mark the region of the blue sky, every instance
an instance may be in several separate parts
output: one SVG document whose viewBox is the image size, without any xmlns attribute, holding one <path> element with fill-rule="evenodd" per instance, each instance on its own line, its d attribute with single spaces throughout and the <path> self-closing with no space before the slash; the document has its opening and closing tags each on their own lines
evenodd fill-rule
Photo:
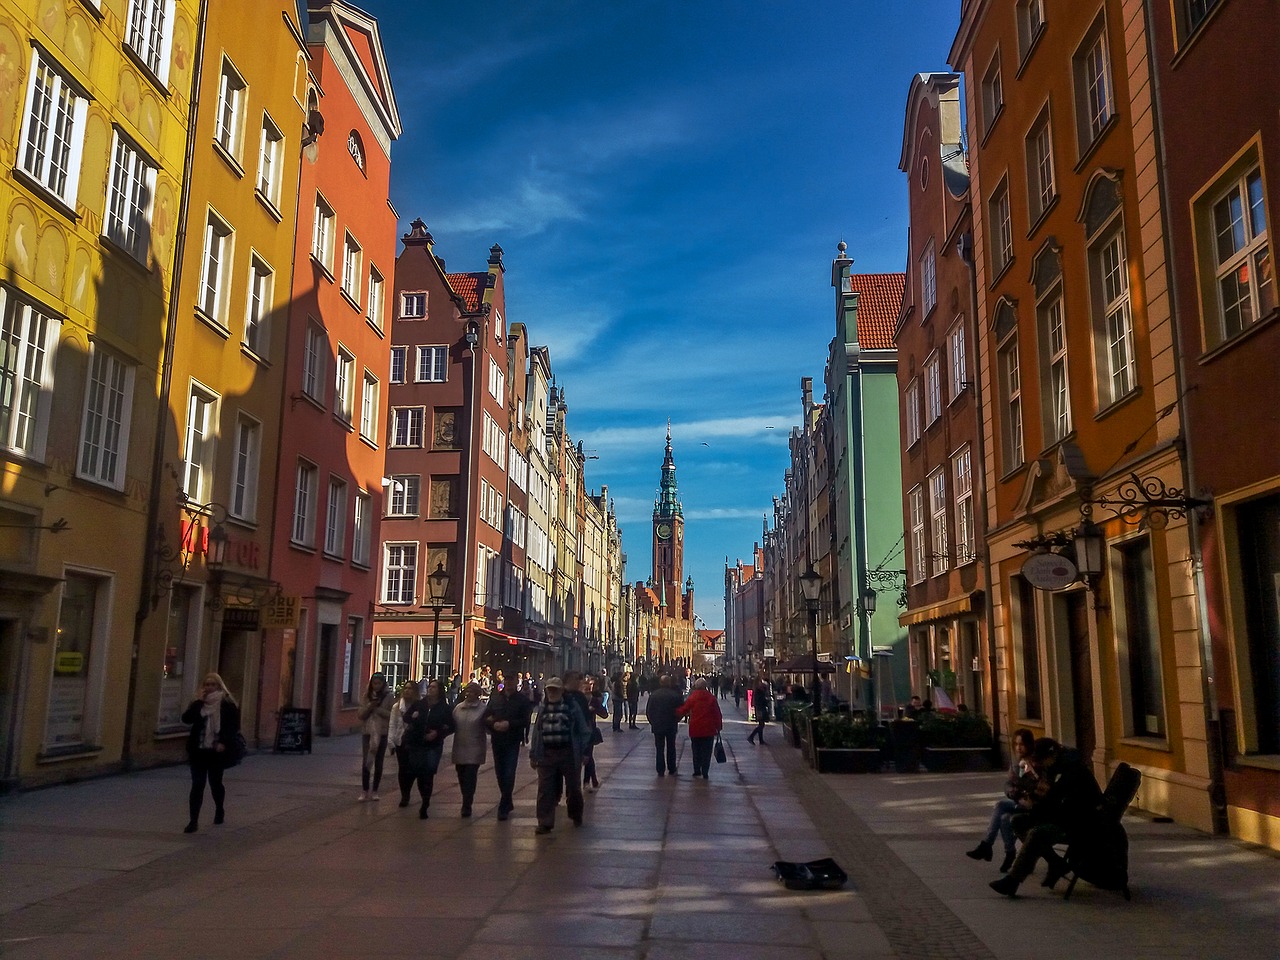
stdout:
<svg viewBox="0 0 1280 960">
<path fill-rule="evenodd" d="M 392 199 L 405 229 L 415 216 L 425 219 L 451 272 L 482 270 L 494 242 L 505 249 L 508 319 L 528 325 L 532 344 L 548 344 L 556 377 L 566 391 L 569 430 L 600 458 L 588 463 L 588 487 L 608 485 L 622 526 L 630 582 L 650 573 L 650 522 L 669 417 L 686 524 L 686 570 L 695 579 L 697 613 L 712 627 L 722 626 L 724 561 L 749 560 L 788 463 L 787 434 L 799 418 L 799 379 L 812 375 L 819 398 L 827 345 L 835 329 L 830 264 L 843 237 L 859 272 L 902 270 L 906 246 L 905 183 L 898 169 L 906 93 L 913 73 L 942 69 L 958 20 L 959 0 L 792 2 L 693 0 L 630 3 L 444 0 L 364 0 L 362 7 L 378 17 L 405 133 L 393 148 Z"/>
</svg>

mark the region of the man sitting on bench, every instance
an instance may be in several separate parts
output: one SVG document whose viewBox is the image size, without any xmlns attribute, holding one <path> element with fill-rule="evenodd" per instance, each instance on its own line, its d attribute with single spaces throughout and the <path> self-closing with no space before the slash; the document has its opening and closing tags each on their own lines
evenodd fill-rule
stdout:
<svg viewBox="0 0 1280 960">
<path fill-rule="evenodd" d="M 1039 859 L 1044 858 L 1047 864 L 1047 875 L 1041 886 L 1052 888 L 1068 871 L 1067 862 L 1052 849 L 1056 844 L 1069 843 L 1097 827 L 1102 793 L 1093 774 L 1075 749 L 1066 748 L 1049 737 L 1035 740 L 1031 760 L 1039 778 L 1035 805 L 1030 812 L 1013 816 L 1014 830 L 1024 841 L 1007 875 L 989 884 L 996 892 L 1013 897 L 1021 883 L 1032 874 Z"/>
</svg>

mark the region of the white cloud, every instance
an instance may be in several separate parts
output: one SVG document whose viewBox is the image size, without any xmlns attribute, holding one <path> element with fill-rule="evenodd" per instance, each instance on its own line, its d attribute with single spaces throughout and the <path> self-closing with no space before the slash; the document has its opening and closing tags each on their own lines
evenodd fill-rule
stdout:
<svg viewBox="0 0 1280 960">
<path fill-rule="evenodd" d="M 473 234 L 497 235 L 505 237 L 528 237 L 542 232 L 555 223 L 567 221 L 583 221 L 587 217 L 556 177 L 531 175 L 522 179 L 509 195 L 494 197 L 441 214 L 434 219 L 437 233 L 462 235 Z"/>
<path fill-rule="evenodd" d="M 700 444 L 705 438 L 709 445 L 713 438 L 764 443 L 785 443 L 788 430 L 785 415 L 753 415 L 738 417 L 672 422 L 673 441 L 688 449 L 694 443 Z M 610 427 L 584 431 L 578 434 L 585 446 L 597 450 L 622 450 L 641 449 L 650 457 L 656 440 L 660 444 L 665 436 L 666 422 L 640 426 Z"/>
</svg>

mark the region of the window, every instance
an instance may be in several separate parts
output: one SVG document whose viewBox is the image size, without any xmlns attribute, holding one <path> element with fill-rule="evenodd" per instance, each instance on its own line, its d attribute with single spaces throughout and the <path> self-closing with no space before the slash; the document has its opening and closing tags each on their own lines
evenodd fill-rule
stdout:
<svg viewBox="0 0 1280 960">
<path fill-rule="evenodd" d="M 411 293 L 403 293 L 401 297 L 401 309 L 400 313 L 401 319 L 424 319 L 427 315 L 427 292 L 413 292 Z"/>
<path fill-rule="evenodd" d="M 390 364 L 389 379 L 392 384 L 402 384 L 406 382 L 406 360 L 407 348 L 402 346 L 393 346 L 390 350 Z"/>
<path fill-rule="evenodd" d="M 78 475 L 120 490 L 124 485 L 134 379 L 134 368 L 94 344 L 85 398 Z"/>
<path fill-rule="evenodd" d="M 445 636 L 438 637 L 424 636 L 419 638 L 419 646 L 421 657 L 421 677 L 430 679 L 441 678 L 446 680 L 453 674 L 452 659 L 453 638 Z"/>
<path fill-rule="evenodd" d="M 1159 622 L 1155 592 L 1156 588 L 1150 540 L 1143 538 L 1117 546 L 1114 551 L 1119 563 L 1119 571 L 1122 581 L 1123 609 L 1117 618 L 1120 664 L 1125 703 L 1125 727 L 1127 736 L 1164 738 L 1165 734 L 1164 705 L 1161 676 Z"/>
<path fill-rule="evenodd" d="M 359 303 L 361 292 L 360 286 L 362 277 L 362 252 L 360 246 L 348 232 L 344 239 L 344 255 L 342 285 L 343 292 L 354 301 Z"/>
<path fill-rule="evenodd" d="M 335 390 L 334 413 L 339 419 L 348 424 L 352 423 L 353 411 L 353 394 L 354 388 L 353 379 L 355 363 L 355 359 L 345 348 L 340 345 L 337 351 L 337 357 L 335 371 Z"/>
<path fill-rule="evenodd" d="M 264 111 L 261 131 L 257 188 L 257 193 L 273 207 L 278 207 L 282 172 L 283 136 L 268 115 Z"/>
<path fill-rule="evenodd" d="M 379 383 L 368 370 L 364 370 L 362 386 L 360 430 L 360 436 L 371 443 L 377 444 L 377 437 L 378 404 L 379 394 Z"/>
<path fill-rule="evenodd" d="M 990 255 L 993 274 L 998 276 L 1013 260 L 1013 236 L 1012 232 L 1008 182 L 1006 177 L 999 185 L 988 202 L 990 221 L 991 251 Z"/>
<path fill-rule="evenodd" d="M 1090 247 L 1090 261 L 1095 311 L 1094 332 L 1096 348 L 1099 354 L 1099 407 L 1105 407 L 1125 397 L 1137 387 L 1129 290 L 1128 266 L 1123 237 L 1123 221 L 1119 221 L 1110 232 Z"/>
<path fill-rule="evenodd" d="M 274 276 L 270 267 L 254 254 L 250 259 L 250 267 L 243 342 L 245 347 L 258 356 L 265 357 L 269 354 L 269 342 L 270 338 L 269 319 L 272 301 Z"/>
<path fill-rule="evenodd" d="M 365 662 L 362 637 L 363 619 L 355 617 L 348 618 L 343 681 L 343 699 L 346 706 L 354 706 L 359 703 L 363 690 L 363 673 Z"/>
<path fill-rule="evenodd" d="M 294 544 L 306 547 L 315 547 L 316 504 L 318 477 L 318 470 L 315 465 L 307 461 L 299 459 L 295 475 L 295 494 L 291 533 L 291 540 Z"/>
<path fill-rule="evenodd" d="M 957 320 L 948 333 L 948 350 L 950 361 L 950 398 L 953 402 L 968 387 L 966 340 L 965 327 L 962 317 Z"/>
<path fill-rule="evenodd" d="M 905 395 L 905 417 L 908 448 L 920 440 L 921 433 L 920 410 L 920 387 L 918 379 L 913 379 L 908 385 Z"/>
<path fill-rule="evenodd" d="M 198 674 L 198 655 L 199 588 L 175 584 L 169 600 L 156 727 L 157 732 L 177 732 L 185 729 L 180 717 L 195 691 L 189 685 L 189 679 Z"/>
<path fill-rule="evenodd" d="M 380 637 L 379 642 L 379 670 L 385 675 L 389 689 L 396 690 L 405 682 L 411 679 L 409 671 L 411 637 Z"/>
<path fill-rule="evenodd" d="M 1209 205 L 1211 220 L 1213 261 L 1217 302 L 1206 313 L 1214 318 L 1209 338 L 1214 345 L 1236 336 L 1276 309 L 1277 301 L 1262 180 L 1259 166 L 1254 166 L 1216 195 Z"/>
<path fill-rule="evenodd" d="M 926 372 L 926 424 L 931 425 L 940 417 L 942 409 L 941 380 L 941 359 L 939 353 L 936 351 L 927 358 L 925 366 Z"/>
<path fill-rule="evenodd" d="M 1234 666 L 1241 680 L 1241 709 L 1248 711 L 1254 722 L 1245 730 L 1244 751 L 1251 754 L 1280 754 L 1280 601 L 1275 584 L 1280 581 L 1280 515 L 1280 494 L 1273 489 L 1268 495 L 1257 497 L 1242 503 L 1228 514 L 1234 519 L 1234 529 L 1239 538 L 1240 594 L 1237 622 L 1245 625 L 1234 640 Z"/>
<path fill-rule="evenodd" d="M 305 394 L 320 402 L 324 400 L 323 390 L 325 361 L 328 354 L 328 346 L 327 335 L 323 328 L 311 320 L 306 331 L 304 346 L 302 387 Z"/>
<path fill-rule="evenodd" d="M 1001 398 L 1004 415 L 1001 419 L 1001 436 L 1004 472 L 1008 472 L 1021 465 L 1024 461 L 1019 355 L 1016 331 L 998 348 L 997 361 Z"/>
<path fill-rule="evenodd" d="M 352 563 L 364 567 L 368 567 L 371 553 L 371 524 L 372 510 L 371 499 L 368 494 L 359 491 L 355 497 L 353 527 Z"/>
<path fill-rule="evenodd" d="M 246 88 L 244 81 L 228 60 L 224 57 L 220 79 L 214 138 L 216 143 L 233 158 L 239 157 Z"/>
<path fill-rule="evenodd" d="M 488 390 L 492 398 L 500 402 L 505 402 L 505 374 L 501 367 L 494 358 L 490 356 L 488 371 Z"/>
<path fill-rule="evenodd" d="M 940 468 L 929 476 L 930 523 L 932 542 L 932 575 L 938 575 L 945 572 L 949 567 L 949 540 L 947 524 L 948 503 L 946 493 L 946 471 Z"/>
<path fill-rule="evenodd" d="M 414 379 L 418 382 L 445 382 L 447 378 L 447 346 L 418 346 L 417 352 L 416 375 Z"/>
<path fill-rule="evenodd" d="M 911 542 L 911 569 L 910 573 L 913 584 L 922 581 L 926 575 L 926 564 L 924 530 L 924 496 L 922 487 L 918 485 L 909 491 L 908 501 Z"/>
<path fill-rule="evenodd" d="M 217 396 L 193 383 L 189 396 L 183 458 L 183 478 L 182 489 L 188 499 L 202 504 L 211 500 L 217 421 Z"/>
<path fill-rule="evenodd" d="M 981 95 L 983 131 L 984 136 L 991 130 L 1004 104 L 999 55 L 997 51 L 983 77 L 981 85 Z"/>
<path fill-rule="evenodd" d="M 127 43 L 154 76 L 163 82 L 167 79 L 172 13 L 172 0 L 132 0 L 130 10 Z"/>
<path fill-rule="evenodd" d="M 233 236 L 233 229 L 210 210 L 207 218 L 198 308 L 206 318 L 225 328 L 225 317 L 230 285 L 229 281 Z"/>
<path fill-rule="evenodd" d="M 321 196 L 317 195 L 315 206 L 313 226 L 313 238 L 311 254 L 326 270 L 331 272 L 335 232 L 335 215 L 333 210 Z"/>
<path fill-rule="evenodd" d="M 489 457 L 502 468 L 506 467 L 507 440 L 506 435 L 491 416 L 486 412 L 483 418 L 482 448 Z"/>
<path fill-rule="evenodd" d="M 384 279 L 376 268 L 371 267 L 370 272 L 367 302 L 367 318 L 372 325 L 379 330 L 383 330 L 384 322 Z"/>
<path fill-rule="evenodd" d="M 387 543 L 384 548 L 384 573 L 382 602 L 408 604 L 413 602 L 416 579 L 416 566 L 418 545 L 414 543 Z"/>
<path fill-rule="evenodd" d="M 432 478 L 430 485 L 429 516 L 434 519 L 450 519 L 458 517 L 458 482 L 456 477 Z"/>
<path fill-rule="evenodd" d="M 230 516 L 250 522 L 256 521 L 257 491 L 260 462 L 261 426 L 259 422 L 242 413 L 237 417 L 235 440 L 235 454 L 231 487 Z"/>
<path fill-rule="evenodd" d="M 424 407 L 412 407 L 410 408 L 395 408 L 392 412 L 392 426 L 391 447 L 421 447 L 423 443 Z"/>
<path fill-rule="evenodd" d="M 971 449 L 967 446 L 952 457 L 953 494 L 955 502 L 956 564 L 960 565 L 976 560 L 975 516 L 973 498 L 971 456 Z"/>
<path fill-rule="evenodd" d="M 936 304 L 936 260 L 934 244 L 931 239 L 920 261 L 920 269 L 922 320 L 931 312 Z"/>
<path fill-rule="evenodd" d="M 1046 446 L 1058 442 L 1070 433 L 1072 428 L 1068 374 L 1068 363 L 1062 293 L 1059 285 L 1037 308 L 1039 330 L 1041 373 L 1043 387 L 1042 414 Z"/>
<path fill-rule="evenodd" d="M 117 131 L 114 135 L 112 168 L 109 177 L 107 204 L 104 220 L 104 235 L 139 261 L 145 263 L 149 245 L 150 220 L 155 186 L 156 168 L 145 159 L 139 150 Z"/>
<path fill-rule="evenodd" d="M 1178 0 L 1176 5 L 1180 39 L 1185 41 L 1208 17 L 1211 12 L 1218 6 L 1218 0 Z"/>
<path fill-rule="evenodd" d="M 420 477 L 416 475 L 396 475 L 391 478 L 388 516 L 417 516 L 419 512 L 420 488 Z"/>
<path fill-rule="evenodd" d="M 1081 154 L 1088 150 L 1107 126 L 1115 112 L 1110 75 L 1110 68 L 1105 25 L 1101 15 L 1073 58 L 1078 143 Z"/>
<path fill-rule="evenodd" d="M 12 454 L 39 460 L 44 454 L 54 382 L 54 357 L 61 323 L 19 298 L 7 287 L 0 285 L 0 304 L 3 308 L 3 327 L 0 331 L 0 447 Z"/>
<path fill-rule="evenodd" d="M 1024 60 L 1042 32 L 1045 24 L 1043 0 L 1018 0 L 1017 12 L 1020 55 Z"/>
<path fill-rule="evenodd" d="M 1037 591 L 1022 576 L 1016 576 L 1013 582 L 1017 603 L 1016 623 L 1018 630 L 1015 647 L 1015 656 L 1019 682 L 1018 697 L 1019 719 L 1038 720 L 1042 719 L 1042 700 L 1040 659 L 1035 605 Z"/>
<path fill-rule="evenodd" d="M 329 481 L 325 530 L 324 552 L 328 555 L 337 557 L 343 555 L 345 544 L 345 534 L 347 499 L 347 485 L 345 481 L 332 476 Z"/>
<path fill-rule="evenodd" d="M 18 167 L 66 205 L 73 208 L 75 204 L 88 101 L 63 73 L 37 49 L 33 51 L 31 72 L 18 151 Z"/>
<path fill-rule="evenodd" d="M 61 593 L 51 680 L 43 746 L 47 753 L 93 743 L 98 733 L 98 720 L 104 675 L 100 654 L 101 644 L 106 641 L 108 580 L 67 570 Z"/>
<path fill-rule="evenodd" d="M 1046 108 L 1031 129 L 1025 142 L 1029 207 L 1031 224 L 1035 224 L 1054 201 L 1056 194 L 1052 148 L 1052 140 L 1049 114 Z"/>
</svg>

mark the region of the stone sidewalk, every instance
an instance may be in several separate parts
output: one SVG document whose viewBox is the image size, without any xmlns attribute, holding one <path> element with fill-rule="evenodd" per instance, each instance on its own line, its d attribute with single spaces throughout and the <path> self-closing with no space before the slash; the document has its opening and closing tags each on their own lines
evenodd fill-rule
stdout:
<svg viewBox="0 0 1280 960">
<path fill-rule="evenodd" d="M 374 953 L 380 957 L 563 958 L 565 950 L 588 949 L 593 960 L 868 958 L 1245 957 L 1277 955 L 1280 860 L 1237 843 L 1130 816 L 1133 903 L 1081 883 L 1069 903 L 1029 882 L 1017 902 L 997 896 L 985 885 L 997 872 L 962 856 L 981 830 L 1001 782 L 1000 774 L 817 777 L 778 733 L 765 748 L 748 745 L 746 717 L 727 704 L 728 763 L 714 768 L 710 782 L 689 779 L 688 740 L 681 739 L 682 776 L 657 779 L 648 731 L 605 730 L 606 743 L 597 749 L 602 789 L 587 798 L 586 825 L 575 830 L 563 814 L 550 837 L 533 836 L 533 772 L 522 763 L 513 819 L 498 823 L 492 767 L 482 769 L 474 818 L 460 819 L 456 778 L 442 766 L 428 821 L 396 805 L 392 760 L 379 803 L 358 803 L 358 738 L 317 741 L 313 756 L 254 755 L 228 775 L 227 824 L 184 836 L 187 771 L 173 767 L 0 798 L 0 955 L 17 960 L 40 957 L 324 958 Z M 841 892 L 788 892 L 771 877 L 771 862 L 835 856 L 852 878 Z"/>
</svg>

